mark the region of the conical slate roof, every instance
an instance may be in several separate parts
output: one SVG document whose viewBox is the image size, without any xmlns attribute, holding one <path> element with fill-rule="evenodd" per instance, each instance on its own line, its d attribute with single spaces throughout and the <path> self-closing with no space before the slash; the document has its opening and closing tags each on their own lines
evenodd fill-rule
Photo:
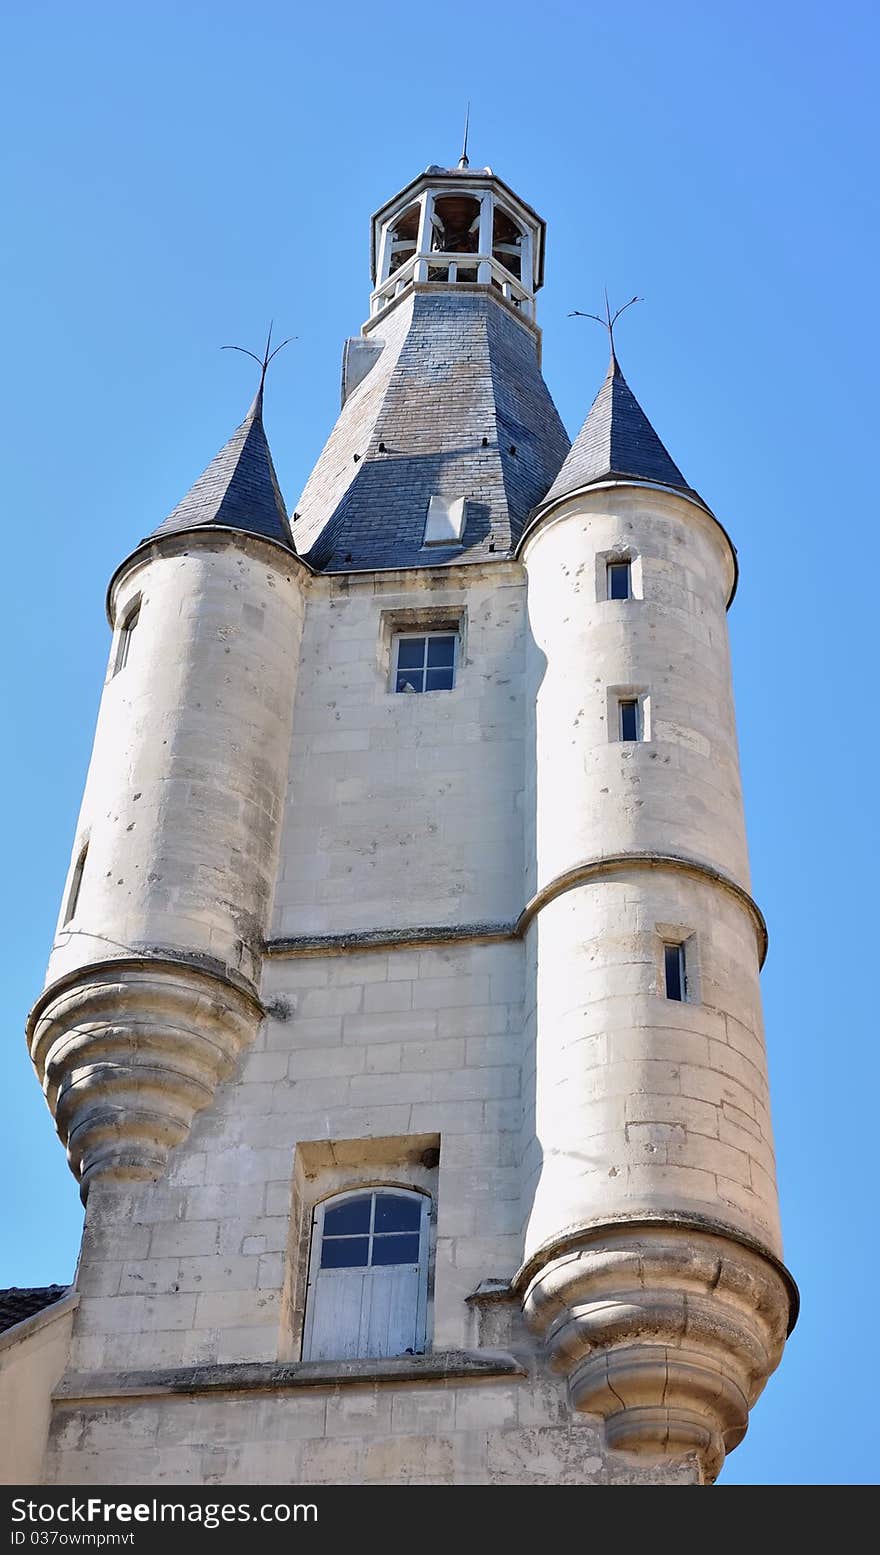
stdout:
<svg viewBox="0 0 880 1555">
<path fill-rule="evenodd" d="M 533 508 L 556 475 L 569 448 L 568 439 L 540 371 L 536 333 L 487 288 L 469 290 L 453 285 L 417 292 L 401 301 L 368 339 L 377 346 L 374 363 L 346 399 L 341 414 L 297 504 L 292 527 L 297 549 L 316 569 L 334 571 L 481 562 L 510 552 Z M 466 500 L 466 519 L 460 545 L 426 550 L 423 536 L 431 497 Z"/>
<path fill-rule="evenodd" d="M 262 536 L 293 549 L 291 534 L 262 419 L 263 393 L 261 385 L 246 417 L 182 500 L 153 533 L 152 537 L 212 526 L 233 529 Z"/>
<path fill-rule="evenodd" d="M 608 372 L 583 426 L 560 470 L 541 505 L 557 500 L 593 483 L 618 478 L 646 481 L 695 495 L 654 430 L 623 376 L 613 351 Z"/>
</svg>

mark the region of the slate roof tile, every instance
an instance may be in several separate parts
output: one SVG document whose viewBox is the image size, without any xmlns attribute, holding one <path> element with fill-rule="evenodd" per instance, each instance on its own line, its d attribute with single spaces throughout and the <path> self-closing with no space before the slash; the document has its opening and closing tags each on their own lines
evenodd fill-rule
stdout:
<svg viewBox="0 0 880 1555">
<path fill-rule="evenodd" d="M 529 513 L 560 469 L 569 441 L 541 375 L 534 333 L 489 293 L 440 287 L 415 291 L 390 313 L 382 333 L 384 348 L 367 375 L 349 396 L 298 503 L 292 527 L 297 548 L 318 569 L 336 571 L 478 561 L 512 549 Z M 466 521 L 461 546 L 425 551 L 422 541 L 430 496 L 467 497 Z"/>
<path fill-rule="evenodd" d="M 65 1285 L 52 1285 L 43 1287 L 0 1289 L 0 1331 L 5 1331 L 39 1312 L 58 1301 L 68 1294 L 70 1287 Z"/>
<path fill-rule="evenodd" d="M 652 482 L 696 496 L 659 438 L 625 380 L 613 353 L 607 374 L 581 430 L 543 502 L 556 500 L 593 483 L 611 478 L 627 478 Z"/>
<path fill-rule="evenodd" d="M 263 395 L 261 387 L 243 421 L 179 504 L 154 532 L 155 537 L 214 525 L 260 535 L 292 548 L 292 540 L 285 507 L 278 484 L 262 419 Z"/>
</svg>

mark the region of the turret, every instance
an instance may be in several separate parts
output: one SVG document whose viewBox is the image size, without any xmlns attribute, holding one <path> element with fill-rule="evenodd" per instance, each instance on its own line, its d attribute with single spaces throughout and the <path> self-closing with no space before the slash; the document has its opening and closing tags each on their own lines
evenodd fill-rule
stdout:
<svg viewBox="0 0 880 1555">
<path fill-rule="evenodd" d="M 608 375 L 569 456 L 525 530 L 519 549 L 528 574 L 529 666 L 526 703 L 531 715 L 532 871 L 523 923 L 536 987 L 535 1012 L 525 1038 L 537 1105 L 524 1124 L 525 1249 L 518 1281 L 527 1319 L 567 1382 L 575 1409 L 604 1417 L 609 1446 L 651 1457 L 696 1451 L 710 1480 L 745 1431 L 749 1409 L 779 1359 L 796 1297 L 782 1265 L 759 987 L 766 940 L 764 920 L 750 893 L 725 612 L 737 583 L 736 551 L 721 525 L 678 470 L 629 389 L 613 352 Z"/>
<path fill-rule="evenodd" d="M 262 1013 L 257 994 L 263 940 L 274 883 L 303 611 L 302 564 L 296 557 L 263 426 L 261 389 L 243 422 L 176 509 L 116 570 L 107 593 L 112 640 L 96 735 L 47 982 L 28 1023 L 31 1055 L 84 1195 L 94 1175 L 119 1179 L 155 1176 L 256 1030 Z"/>
</svg>

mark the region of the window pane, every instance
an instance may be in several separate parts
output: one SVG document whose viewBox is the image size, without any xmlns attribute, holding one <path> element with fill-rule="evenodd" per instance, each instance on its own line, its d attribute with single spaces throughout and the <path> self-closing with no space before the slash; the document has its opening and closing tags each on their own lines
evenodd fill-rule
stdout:
<svg viewBox="0 0 880 1555">
<path fill-rule="evenodd" d="M 324 1237 L 365 1233 L 369 1232 L 371 1199 L 368 1194 L 344 1202 L 326 1210 L 324 1218 Z"/>
<path fill-rule="evenodd" d="M 448 667 L 429 669 L 426 673 L 426 682 L 425 689 L 429 691 L 446 690 L 452 689 L 453 683 L 453 667 Z"/>
<path fill-rule="evenodd" d="M 419 1230 L 421 1221 L 421 1201 L 386 1195 L 381 1195 L 376 1198 L 375 1231 L 380 1232 Z"/>
<path fill-rule="evenodd" d="M 419 1262 L 420 1237 L 416 1234 L 394 1234 L 374 1237 L 372 1263 L 378 1265 L 415 1264 Z"/>
<path fill-rule="evenodd" d="M 455 637 L 453 635 L 428 638 L 427 648 L 427 666 L 452 666 L 454 662 Z"/>
<path fill-rule="evenodd" d="M 682 945 L 671 945 L 667 944 L 664 948 L 665 956 L 665 972 L 666 994 L 667 998 L 678 1001 L 684 1001 L 684 951 Z"/>
<path fill-rule="evenodd" d="M 636 741 L 638 737 L 638 704 L 635 700 L 620 701 L 620 738 L 624 741 Z"/>
<path fill-rule="evenodd" d="M 416 670 L 408 670 L 403 672 L 398 672 L 396 679 L 396 692 L 422 692 L 424 688 L 424 672 Z"/>
<path fill-rule="evenodd" d="M 324 1239 L 321 1252 L 321 1268 L 366 1267 L 368 1260 L 369 1237 L 345 1237 Z"/>
<path fill-rule="evenodd" d="M 424 662 L 425 637 L 417 638 L 401 638 L 398 642 L 398 656 L 397 663 L 398 669 L 421 668 Z"/>
<path fill-rule="evenodd" d="M 630 562 L 608 563 L 608 598 L 613 599 L 628 599 L 630 595 Z"/>
</svg>

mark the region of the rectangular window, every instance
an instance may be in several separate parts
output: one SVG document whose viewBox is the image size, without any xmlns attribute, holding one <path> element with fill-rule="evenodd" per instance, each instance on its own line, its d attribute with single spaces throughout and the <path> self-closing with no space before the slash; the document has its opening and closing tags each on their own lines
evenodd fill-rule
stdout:
<svg viewBox="0 0 880 1555">
<path fill-rule="evenodd" d="M 622 699 L 619 703 L 619 736 L 621 741 L 636 741 L 640 740 L 639 719 L 639 705 L 637 699 Z"/>
<path fill-rule="evenodd" d="M 607 599 L 612 600 L 628 600 L 631 596 L 631 564 L 629 560 L 610 561 L 607 565 Z"/>
<path fill-rule="evenodd" d="M 394 691 L 405 693 L 450 690 L 454 685 L 458 640 L 456 634 L 439 632 L 416 635 L 400 635 L 395 638 L 394 655 Z"/>
<path fill-rule="evenodd" d="M 685 957 L 685 946 L 680 943 L 675 944 L 665 943 L 664 948 L 664 963 L 666 998 L 683 1003 L 686 999 L 687 991 Z"/>
</svg>

